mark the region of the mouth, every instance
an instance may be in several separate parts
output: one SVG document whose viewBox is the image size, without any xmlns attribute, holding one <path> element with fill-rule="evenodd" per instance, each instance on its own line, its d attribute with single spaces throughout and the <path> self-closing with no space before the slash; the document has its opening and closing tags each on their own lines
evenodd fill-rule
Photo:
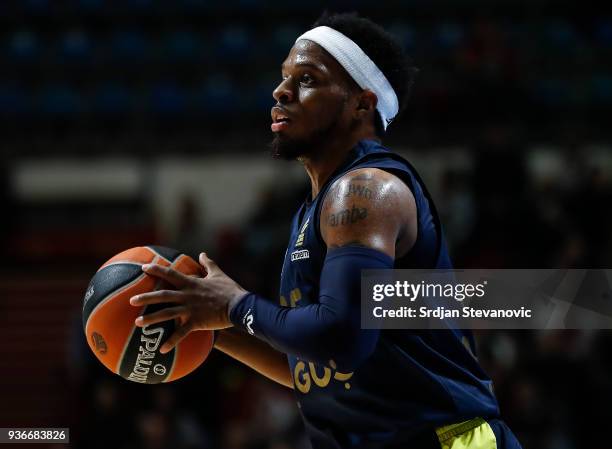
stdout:
<svg viewBox="0 0 612 449">
<path fill-rule="evenodd" d="M 275 122 L 271 124 L 271 131 L 277 133 L 283 131 L 287 129 L 289 125 L 289 121 L 278 121 L 280 122 Z"/>
<path fill-rule="evenodd" d="M 272 121 L 271 128 L 272 132 L 279 132 L 285 130 L 289 125 L 291 121 L 287 115 L 278 108 L 272 108 Z"/>
</svg>

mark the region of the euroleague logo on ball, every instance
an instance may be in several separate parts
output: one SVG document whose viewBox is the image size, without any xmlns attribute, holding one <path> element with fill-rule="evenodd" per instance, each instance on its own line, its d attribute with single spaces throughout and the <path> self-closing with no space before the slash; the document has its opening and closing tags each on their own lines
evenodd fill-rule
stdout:
<svg viewBox="0 0 612 449">
<path fill-rule="evenodd" d="M 93 332 L 91 336 L 93 344 L 96 350 L 101 354 L 106 354 L 107 350 L 107 345 L 102 335 L 96 332 Z"/>
</svg>

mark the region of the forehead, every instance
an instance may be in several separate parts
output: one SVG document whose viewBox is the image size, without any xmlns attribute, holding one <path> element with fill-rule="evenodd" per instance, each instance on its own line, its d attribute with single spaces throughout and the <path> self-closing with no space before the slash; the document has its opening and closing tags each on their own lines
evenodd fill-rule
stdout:
<svg viewBox="0 0 612 449">
<path fill-rule="evenodd" d="M 346 73 L 342 66 L 324 49 L 319 45 L 309 40 L 302 39 L 295 43 L 282 65 L 283 69 L 289 69 L 295 66 L 304 65 L 314 66 L 323 72 L 329 73 L 331 75 L 337 75 L 341 76 L 343 72 Z"/>
</svg>

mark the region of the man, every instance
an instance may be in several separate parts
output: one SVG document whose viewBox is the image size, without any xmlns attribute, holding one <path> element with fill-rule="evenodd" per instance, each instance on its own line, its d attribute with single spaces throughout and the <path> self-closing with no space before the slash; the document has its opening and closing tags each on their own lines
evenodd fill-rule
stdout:
<svg viewBox="0 0 612 449">
<path fill-rule="evenodd" d="M 160 291 L 132 297 L 132 304 L 175 303 L 172 307 L 136 319 L 139 326 L 177 318 L 179 326 L 161 349 L 167 351 L 193 329 L 218 329 L 216 347 L 268 377 L 295 390 L 303 418 L 314 448 L 517 448 L 521 447 L 500 418 L 491 383 L 474 356 L 474 342 L 470 332 L 453 330 L 423 331 L 360 330 L 360 274 L 362 269 L 418 268 L 451 268 L 437 213 L 422 182 L 408 163 L 379 144 L 389 125 L 404 106 L 416 71 L 399 46 L 380 26 L 351 14 L 323 16 L 312 29 L 297 39 L 282 67 L 282 80 L 273 93 L 276 103 L 272 110 L 273 151 L 277 158 L 300 159 L 311 180 L 312 193 L 295 215 L 281 277 L 280 305 L 243 289 L 203 254 L 199 258 L 207 273 L 205 279 L 189 278 L 173 270 L 154 265 L 143 267 L 144 271 L 173 283 L 178 291 Z"/>
</svg>

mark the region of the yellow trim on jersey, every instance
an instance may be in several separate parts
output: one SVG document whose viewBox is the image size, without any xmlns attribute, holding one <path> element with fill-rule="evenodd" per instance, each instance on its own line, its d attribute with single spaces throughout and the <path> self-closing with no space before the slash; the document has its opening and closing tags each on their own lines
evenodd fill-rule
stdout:
<svg viewBox="0 0 612 449">
<path fill-rule="evenodd" d="M 474 419 L 451 425 L 441 427 L 435 430 L 442 449 L 497 449 L 495 434 L 488 423 L 483 418 L 474 418 Z"/>
</svg>

